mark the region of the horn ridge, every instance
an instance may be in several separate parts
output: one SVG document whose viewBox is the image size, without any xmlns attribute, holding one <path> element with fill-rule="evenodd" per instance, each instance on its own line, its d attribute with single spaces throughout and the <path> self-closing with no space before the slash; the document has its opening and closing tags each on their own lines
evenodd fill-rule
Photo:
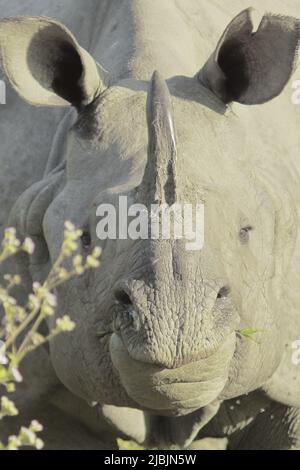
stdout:
<svg viewBox="0 0 300 470">
<path fill-rule="evenodd" d="M 172 104 L 169 90 L 166 82 L 156 70 L 151 79 L 147 100 L 148 149 L 148 158 L 142 183 L 140 187 L 141 198 L 146 204 L 167 202 L 171 206 L 176 200 L 175 164 L 177 153 Z"/>
</svg>

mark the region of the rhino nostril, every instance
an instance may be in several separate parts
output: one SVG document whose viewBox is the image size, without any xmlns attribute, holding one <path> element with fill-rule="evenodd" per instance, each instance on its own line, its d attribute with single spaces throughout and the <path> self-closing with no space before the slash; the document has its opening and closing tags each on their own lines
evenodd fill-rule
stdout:
<svg viewBox="0 0 300 470">
<path fill-rule="evenodd" d="M 119 289 L 114 292 L 114 295 L 117 302 L 127 307 L 130 306 L 134 305 L 133 304 L 130 297 L 124 290 Z"/>
<path fill-rule="evenodd" d="M 137 332 L 140 328 L 140 321 L 138 313 L 132 308 L 129 308 L 117 313 L 114 319 L 113 326 L 115 332 L 119 332 L 122 329 L 126 329 L 131 328 Z"/>
<path fill-rule="evenodd" d="M 228 297 L 228 296 L 230 293 L 230 287 L 228 286 L 223 286 L 219 291 L 217 295 L 217 299 L 224 298 Z"/>
<path fill-rule="evenodd" d="M 140 330 L 140 321 L 139 316 L 129 294 L 123 289 L 116 289 L 114 292 L 114 296 L 117 304 L 116 308 L 116 312 L 114 320 L 114 328 L 116 332 L 121 330 L 130 328 L 136 331 Z"/>
</svg>

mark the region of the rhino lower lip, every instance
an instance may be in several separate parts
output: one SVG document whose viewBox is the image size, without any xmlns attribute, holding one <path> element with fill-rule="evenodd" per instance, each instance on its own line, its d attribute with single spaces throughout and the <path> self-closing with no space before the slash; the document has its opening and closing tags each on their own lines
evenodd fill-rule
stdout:
<svg viewBox="0 0 300 470">
<path fill-rule="evenodd" d="M 110 338 L 110 354 L 115 371 L 119 375 L 122 385 L 131 399 L 138 404 L 139 408 L 176 416 L 188 414 L 195 410 L 205 406 L 217 398 L 225 386 L 228 376 L 229 365 L 235 351 L 235 334 L 230 335 L 215 353 L 208 357 L 183 365 L 178 368 L 170 369 L 159 365 L 146 363 L 133 359 L 128 353 L 121 338 L 114 333 Z"/>
</svg>

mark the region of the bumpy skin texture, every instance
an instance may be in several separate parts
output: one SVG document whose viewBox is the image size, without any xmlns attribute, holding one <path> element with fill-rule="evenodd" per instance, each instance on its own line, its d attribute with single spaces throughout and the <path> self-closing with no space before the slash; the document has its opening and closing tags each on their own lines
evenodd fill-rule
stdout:
<svg viewBox="0 0 300 470">
<path fill-rule="evenodd" d="M 1 148 L 5 204 L 13 210 L 1 214 L 4 225 L 16 225 L 21 236 L 31 236 L 36 244 L 36 254 L 30 259 L 21 256 L 14 267 L 22 272 L 25 290 L 33 280 L 43 280 L 60 250 L 64 221 L 68 219 L 91 234 L 91 246 L 79 249 L 85 257 L 96 244 L 102 246 L 101 268 L 70 282 L 58 291 L 59 313 L 70 313 L 77 324 L 75 331 L 52 342 L 49 351 L 39 350 L 24 366 L 25 383 L 16 399 L 25 408 L 24 416 L 43 416 L 50 435 L 50 448 L 76 448 L 81 434 L 87 448 L 111 446 L 115 435 L 125 434 L 149 445 L 189 445 L 195 438 L 229 438 L 229 448 L 299 448 L 300 372 L 291 360 L 293 341 L 300 339 L 299 300 L 299 242 L 297 233 L 299 205 L 298 161 L 300 112 L 290 101 L 290 84 L 283 89 L 291 76 L 298 43 L 298 22 L 291 17 L 300 17 L 296 2 L 269 2 L 271 11 L 292 16 L 288 19 L 266 16 L 259 36 L 259 47 L 251 45 L 249 56 L 255 55 L 259 70 L 251 63 L 250 71 L 257 79 L 254 84 L 245 79 L 243 90 L 232 91 L 232 83 L 225 89 L 215 53 L 208 59 L 216 47 L 225 54 L 220 36 L 232 18 L 249 5 L 242 1 L 232 1 L 232 9 L 224 12 L 218 2 L 190 1 L 188 12 L 184 1 L 131 1 L 119 8 L 119 2 L 95 2 L 93 16 L 102 20 L 98 22 L 86 17 L 90 27 L 84 28 L 76 15 L 86 7 L 78 0 L 77 8 L 56 1 L 52 12 L 46 2 L 43 10 L 29 4 L 25 11 L 13 6 L 0 14 L 46 14 L 62 20 L 72 10 L 75 24 L 68 24 L 80 43 L 111 72 L 109 85 L 101 68 L 96 76 L 94 63 L 85 57 L 80 84 L 66 83 L 71 88 L 49 86 L 45 72 L 61 79 L 64 71 L 59 46 L 47 55 L 26 23 L 0 21 L 1 63 L 19 93 L 32 102 L 39 77 L 44 87 L 36 92 L 36 100 L 45 105 L 72 95 L 79 112 L 68 111 L 58 127 L 50 152 L 49 126 L 54 131 L 61 116 L 60 111 L 38 110 L 38 125 L 26 150 L 25 181 L 19 175 L 23 157 L 18 146 L 24 145 L 27 123 L 19 122 L 19 139 L 9 139 L 13 132 L 6 124 L 14 119 L 14 109 L 29 110 L 9 93 L 7 107 L 12 116 L 1 113 L 1 123 L 7 134 Z M 150 78 L 155 68 L 168 80 L 177 139 L 176 194 L 178 202 L 205 203 L 205 246 L 201 252 L 186 252 L 184 241 L 113 240 L 101 243 L 96 237 L 96 207 L 101 203 L 117 203 L 118 195 L 128 195 L 129 201 L 139 202 L 139 189 L 146 176 L 148 138 L 146 118 L 146 104 Z M 123 321 L 116 332 L 116 317 L 124 318 L 124 301 L 115 306 L 121 292 L 128 294 L 139 319 L 139 329 L 130 328 Z M 50 425 L 53 408 L 66 417 L 59 426 L 68 434 L 74 422 L 74 443 L 52 440 L 57 431 Z M 17 82 L 18 70 L 13 58 L 15 42 L 8 39 L 23 36 L 17 52 L 30 58 L 26 81 Z M 255 27 L 252 17 L 245 12 L 238 20 L 232 36 L 244 39 Z M 236 100 L 248 104 L 269 100 L 281 92 L 280 97 L 258 107 L 226 106 L 229 89 Z M 257 342 L 242 338 L 235 330 L 250 326 L 261 329 Z M 275 37 L 277 54 L 285 57 L 278 74 L 272 72 Z M 17 192 L 5 180 L 12 175 L 23 182 Z M 163 178 L 164 168 L 152 163 L 152 175 Z M 252 227 L 245 238 L 239 237 L 240 229 Z M 68 34 L 63 27 L 54 27 L 57 35 Z M 79 50 L 70 35 L 74 56 Z M 41 20 L 35 19 L 35 29 L 40 30 Z M 39 153 L 41 140 L 44 144 L 44 156 Z M 97 407 L 89 408 L 86 403 L 96 403 Z M 100 442 L 110 435 L 110 443 Z M 57 52 L 59 60 L 50 61 Z"/>
</svg>

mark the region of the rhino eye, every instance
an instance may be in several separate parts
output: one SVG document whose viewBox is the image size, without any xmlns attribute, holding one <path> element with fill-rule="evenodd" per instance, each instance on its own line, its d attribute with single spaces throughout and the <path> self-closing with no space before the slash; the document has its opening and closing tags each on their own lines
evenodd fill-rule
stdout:
<svg viewBox="0 0 300 470">
<path fill-rule="evenodd" d="M 231 291 L 229 286 L 223 286 L 219 291 L 217 295 L 217 299 L 226 298 L 230 294 L 230 290 Z"/>
<path fill-rule="evenodd" d="M 89 248 L 91 244 L 91 236 L 89 232 L 87 231 L 83 231 L 83 233 L 81 237 L 82 246 L 85 248 Z"/>
<path fill-rule="evenodd" d="M 239 238 L 241 243 L 243 244 L 247 244 L 249 241 L 249 234 L 253 229 L 253 227 L 251 226 L 248 226 L 241 228 L 239 234 Z"/>
</svg>

